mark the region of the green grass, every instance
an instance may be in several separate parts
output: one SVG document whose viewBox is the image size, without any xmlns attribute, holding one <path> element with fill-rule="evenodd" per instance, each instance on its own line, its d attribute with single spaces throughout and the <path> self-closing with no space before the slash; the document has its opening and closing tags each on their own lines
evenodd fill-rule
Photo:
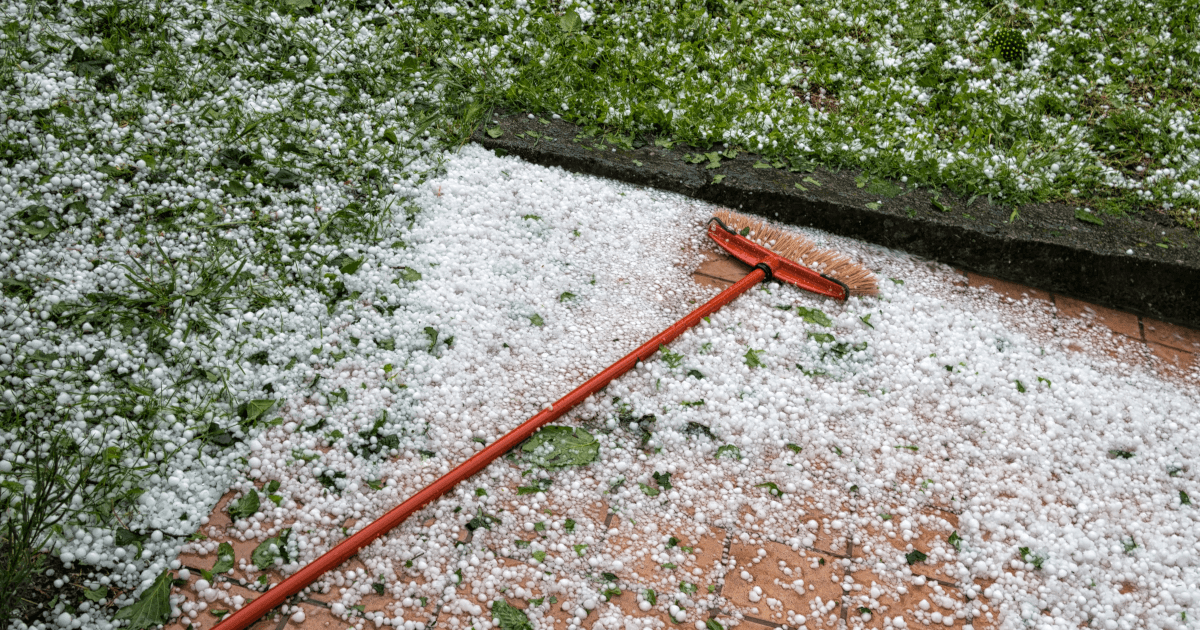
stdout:
<svg viewBox="0 0 1200 630">
<path fill-rule="evenodd" d="M 872 174 L 930 186 L 947 186 L 965 196 L 984 195 L 1008 205 L 1045 201 L 1076 203 L 1110 213 L 1162 210 L 1196 228 L 1199 84 L 1193 71 L 1200 59 L 1195 22 L 1162 4 L 1102 2 L 1083 12 L 1070 4 L 1043 1 L 1022 9 L 979 2 L 955 2 L 945 11 L 935 4 L 914 3 L 897 12 L 894 1 L 851 3 L 628 3 L 603 7 L 584 25 L 565 15 L 508 16 L 475 25 L 465 18 L 459 24 L 470 37 L 494 40 L 497 34 L 525 41 L 520 51 L 484 59 L 460 57 L 470 71 L 504 78 L 479 90 L 513 108 L 558 113 L 577 123 L 606 132 L 612 145 L 649 131 L 705 148 L 721 140 L 777 160 L 863 169 Z M 1018 59 L 992 44 L 1006 28 L 1023 33 L 1028 49 Z M 1069 25 L 1060 17 L 1073 10 Z"/>
<path fill-rule="evenodd" d="M 1163 3 L 1098 2 L 1079 10 L 1056 0 L 1040 0 L 1023 7 L 963 0 L 946 4 L 879 2 L 617 2 L 585 6 L 551 2 L 457 3 L 452 13 L 423 1 L 248 0 L 217 2 L 42 0 L 0 7 L 0 391 L 11 411 L 0 420 L 0 449 L 25 461 L 2 473 L 5 540 L 27 549 L 30 564 L 43 549 L 58 555 L 80 549 L 73 535 L 83 527 L 122 528 L 139 537 L 156 528 L 178 541 L 196 529 L 203 509 L 191 505 L 168 524 L 136 510 L 141 481 L 192 465 L 219 477 L 233 465 L 228 448 L 278 420 L 265 406 L 303 388 L 335 401 L 316 371 L 357 355 L 403 366 L 406 355 L 438 344 L 419 326 L 352 340 L 335 335 L 332 321 L 375 322 L 390 316 L 421 271 L 396 268 L 382 287 L 365 287 L 355 276 L 371 249 L 400 250 L 416 208 L 395 194 L 438 174 L 443 151 L 461 145 L 496 106 L 568 119 L 613 146 L 631 146 L 648 134 L 708 151 L 719 142 L 764 155 L 764 165 L 863 169 L 863 185 L 882 198 L 895 193 L 889 179 L 982 195 L 1007 204 L 1057 200 L 1108 213 L 1162 211 L 1196 230 L 1200 38 L 1194 18 Z M 166 546 L 151 560 L 98 566 L 85 588 L 112 587 L 111 614 L 154 584 Z M 47 491 L 80 495 L 72 510 L 32 503 L 39 478 Z M 60 477 L 29 453 L 62 452 Z M 399 441 L 411 439 L 398 419 L 376 430 Z M 720 154 L 692 156 L 720 171 Z M 34 619 L 38 602 L 10 603 Z M 86 470 L 85 491 L 72 490 Z"/>
</svg>

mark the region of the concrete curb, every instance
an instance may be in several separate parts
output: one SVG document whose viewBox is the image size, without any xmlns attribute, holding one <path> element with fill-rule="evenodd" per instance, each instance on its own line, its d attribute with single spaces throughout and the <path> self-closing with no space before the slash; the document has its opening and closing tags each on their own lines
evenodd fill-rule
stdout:
<svg viewBox="0 0 1200 630">
<path fill-rule="evenodd" d="M 818 167 L 800 170 L 766 164 L 759 156 L 742 152 L 731 158 L 721 156 L 718 167 L 699 154 L 727 150 L 722 144 L 706 150 L 635 143 L 609 137 L 587 135 L 582 128 L 567 122 L 534 117 L 528 114 L 496 111 L 471 137 L 482 146 L 515 155 L 530 162 L 666 190 L 795 225 L 807 226 L 909 252 L 969 271 L 1192 328 L 1200 328 L 1200 239 L 1165 216 L 1105 217 L 1103 226 L 1076 219 L 1075 208 L 1060 204 L 1038 204 L 1021 208 L 1017 221 L 1009 222 L 1012 211 L 982 199 L 963 200 L 943 191 L 933 192 L 890 181 L 866 181 L 855 171 L 831 171 Z"/>
</svg>

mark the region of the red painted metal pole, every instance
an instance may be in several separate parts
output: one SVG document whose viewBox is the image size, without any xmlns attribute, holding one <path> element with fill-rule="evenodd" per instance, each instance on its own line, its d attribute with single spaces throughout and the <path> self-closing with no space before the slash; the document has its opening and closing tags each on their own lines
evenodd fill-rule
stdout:
<svg viewBox="0 0 1200 630">
<path fill-rule="evenodd" d="M 482 470 L 493 461 L 531 437 L 539 428 L 565 415 L 568 411 L 653 354 L 702 320 L 731 302 L 767 276 L 762 269 L 755 268 L 746 276 L 632 352 L 525 422 L 401 504 L 344 541 L 218 624 L 214 630 L 242 630 L 332 569 L 336 568 L 378 538 L 402 523 L 415 512 L 448 492 L 456 485 Z"/>
</svg>

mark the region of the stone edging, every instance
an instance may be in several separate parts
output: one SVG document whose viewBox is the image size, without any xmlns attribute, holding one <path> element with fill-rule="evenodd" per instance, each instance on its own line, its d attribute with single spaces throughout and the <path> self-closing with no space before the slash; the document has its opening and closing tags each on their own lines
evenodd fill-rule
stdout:
<svg viewBox="0 0 1200 630">
<path fill-rule="evenodd" d="M 806 173 L 767 165 L 758 156 L 742 152 L 732 158 L 721 157 L 717 168 L 708 167 L 713 162 L 688 163 L 683 158 L 702 151 L 685 147 L 668 148 L 650 143 L 631 150 L 613 144 L 619 140 L 585 136 L 583 129 L 567 122 L 496 111 L 474 132 L 471 139 L 485 147 L 521 157 L 530 162 L 666 190 L 795 225 L 808 226 L 894 248 L 980 274 L 1193 328 L 1200 328 L 1200 239 L 1163 216 L 1105 218 L 1103 227 L 1076 219 L 1074 209 L 1062 204 L 1038 204 L 1022 208 L 1016 222 L 1010 222 L 1011 211 L 981 199 L 962 200 L 943 192 L 937 195 L 892 181 L 866 182 L 855 171 L 830 171 L 819 167 Z M 502 130 L 497 138 L 485 130 L 498 127 Z M 707 152 L 725 151 L 719 144 Z"/>
</svg>

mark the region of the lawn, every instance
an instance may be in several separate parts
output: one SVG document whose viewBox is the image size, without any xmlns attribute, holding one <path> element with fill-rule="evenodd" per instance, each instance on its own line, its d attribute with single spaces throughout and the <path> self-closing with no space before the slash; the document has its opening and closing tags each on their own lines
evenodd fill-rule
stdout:
<svg viewBox="0 0 1200 630">
<path fill-rule="evenodd" d="M 400 378 L 415 357 L 450 348 L 445 319 L 414 317 L 414 290 L 440 261 L 438 250 L 409 242 L 428 202 L 424 183 L 444 175 L 444 162 L 496 105 L 563 117 L 632 147 L 646 132 L 702 147 L 722 141 L 798 166 L 848 167 L 1005 201 L 1066 200 L 1097 212 L 1167 212 L 1181 225 L 1197 228 L 1198 43 L 1196 16 L 1166 4 L 1098 3 L 1083 11 L 1047 1 L 1025 8 L 965 2 L 944 5 L 708 3 L 576 5 L 535 3 L 197 2 L 79 2 L 10 2 L 0 9 L 0 396 L 0 487 L 5 547 L 0 574 L 0 612 L 96 627 L 152 592 L 223 493 L 244 479 L 253 437 L 286 424 L 280 412 L 289 398 L 311 391 L 326 406 L 349 401 L 350 391 L 327 387 L 337 365 L 380 364 L 382 392 L 414 406 Z M 385 438 L 418 450 L 420 439 L 398 413 L 362 435 L 341 436 L 360 450 Z M 58 572 L 39 590 L 17 589 L 48 569 Z"/>
</svg>

